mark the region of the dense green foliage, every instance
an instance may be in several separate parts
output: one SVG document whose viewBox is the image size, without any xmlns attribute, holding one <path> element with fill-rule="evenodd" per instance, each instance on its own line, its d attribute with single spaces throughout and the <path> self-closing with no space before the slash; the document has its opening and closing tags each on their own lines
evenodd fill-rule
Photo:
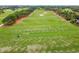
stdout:
<svg viewBox="0 0 79 59">
<path fill-rule="evenodd" d="M 67 9 L 62 9 L 61 12 L 62 15 L 65 19 L 70 20 L 74 19 L 75 18 L 75 14 L 73 10 L 72 12 L 72 9 L 65 8 Z"/>
<path fill-rule="evenodd" d="M 4 13 L 4 10 L 2 9 L 0 9 L 0 14 Z"/>
<path fill-rule="evenodd" d="M 3 19 L 2 22 L 6 25 L 11 25 L 15 23 L 16 19 L 17 19 L 23 16 L 28 16 L 32 11 L 33 13 L 33 10 L 27 9 L 23 9 L 19 11 L 15 11 L 14 13 L 10 14 Z"/>
<path fill-rule="evenodd" d="M 68 21 L 70 21 L 70 23 L 71 23 L 78 24 L 76 23 L 78 19 L 76 18 L 79 18 L 79 13 L 75 11 L 72 10 L 74 9 L 66 8 L 58 8 L 54 10 L 55 12 L 64 18 Z"/>
<path fill-rule="evenodd" d="M 0 24 L 4 23 L 1 21 L 10 14 L 14 13 L 12 12 L 15 12 L 10 9 L 4 9 L 4 13 L 1 13 L 0 16 Z"/>
</svg>

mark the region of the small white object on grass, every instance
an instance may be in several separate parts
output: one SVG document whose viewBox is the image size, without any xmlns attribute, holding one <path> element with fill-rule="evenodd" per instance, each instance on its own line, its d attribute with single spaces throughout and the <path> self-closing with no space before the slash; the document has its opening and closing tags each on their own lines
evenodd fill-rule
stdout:
<svg viewBox="0 0 79 59">
<path fill-rule="evenodd" d="M 39 14 L 41 16 L 45 16 L 43 14 Z"/>
<path fill-rule="evenodd" d="M 46 12 L 48 11 L 44 12 L 44 14 L 48 13 Z"/>
</svg>

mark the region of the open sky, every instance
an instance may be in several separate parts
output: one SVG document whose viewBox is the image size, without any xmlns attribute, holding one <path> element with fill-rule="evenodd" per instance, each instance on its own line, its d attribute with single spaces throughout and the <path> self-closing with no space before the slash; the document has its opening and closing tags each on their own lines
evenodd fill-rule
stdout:
<svg viewBox="0 0 79 59">
<path fill-rule="evenodd" d="M 0 0 L 0 5 L 79 5 L 79 0 Z"/>
</svg>

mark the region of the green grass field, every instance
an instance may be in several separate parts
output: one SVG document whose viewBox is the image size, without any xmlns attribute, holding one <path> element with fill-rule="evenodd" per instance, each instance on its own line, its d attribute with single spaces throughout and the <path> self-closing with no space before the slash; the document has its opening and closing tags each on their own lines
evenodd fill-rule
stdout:
<svg viewBox="0 0 79 59">
<path fill-rule="evenodd" d="M 28 15 L 30 16 L 25 18 L 18 24 L 16 24 L 12 26 L 8 27 L 4 27 L 0 28 L 0 52 L 79 52 L 79 27 L 76 26 L 70 23 L 54 14 L 54 12 L 50 11 L 46 11 L 42 9 L 37 9 L 30 15 Z"/>
</svg>

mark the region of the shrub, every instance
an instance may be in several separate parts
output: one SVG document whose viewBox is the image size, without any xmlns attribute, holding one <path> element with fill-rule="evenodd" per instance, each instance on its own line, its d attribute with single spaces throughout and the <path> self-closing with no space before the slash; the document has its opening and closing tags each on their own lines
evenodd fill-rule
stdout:
<svg viewBox="0 0 79 59">
<path fill-rule="evenodd" d="M 63 10 L 62 8 L 61 13 L 66 20 L 71 20 L 75 18 L 75 13 L 72 9 L 66 8 L 64 9 Z"/>
<path fill-rule="evenodd" d="M 34 10 L 27 9 L 29 10 L 24 9 L 22 9 L 24 10 L 16 11 L 13 13 L 4 18 L 2 21 L 5 25 L 11 25 L 15 23 L 16 19 L 20 18 L 20 17 L 28 15 L 27 16 Z"/>
<path fill-rule="evenodd" d="M 75 24 L 76 23 L 76 19 L 72 19 L 71 21 L 70 19 L 70 23 L 74 23 Z"/>
<path fill-rule="evenodd" d="M 69 23 L 74 23 L 75 24 L 79 23 L 78 21 L 79 19 L 79 13 L 72 10 L 73 9 L 67 8 L 62 9 L 64 8 L 59 8 L 55 10 L 55 12 L 67 20 L 71 22 Z"/>
<path fill-rule="evenodd" d="M 7 17 L 2 20 L 2 22 L 6 24 L 6 25 L 10 25 L 14 23 L 16 19 L 17 18 L 15 14 L 14 13 L 7 16 Z"/>
</svg>

